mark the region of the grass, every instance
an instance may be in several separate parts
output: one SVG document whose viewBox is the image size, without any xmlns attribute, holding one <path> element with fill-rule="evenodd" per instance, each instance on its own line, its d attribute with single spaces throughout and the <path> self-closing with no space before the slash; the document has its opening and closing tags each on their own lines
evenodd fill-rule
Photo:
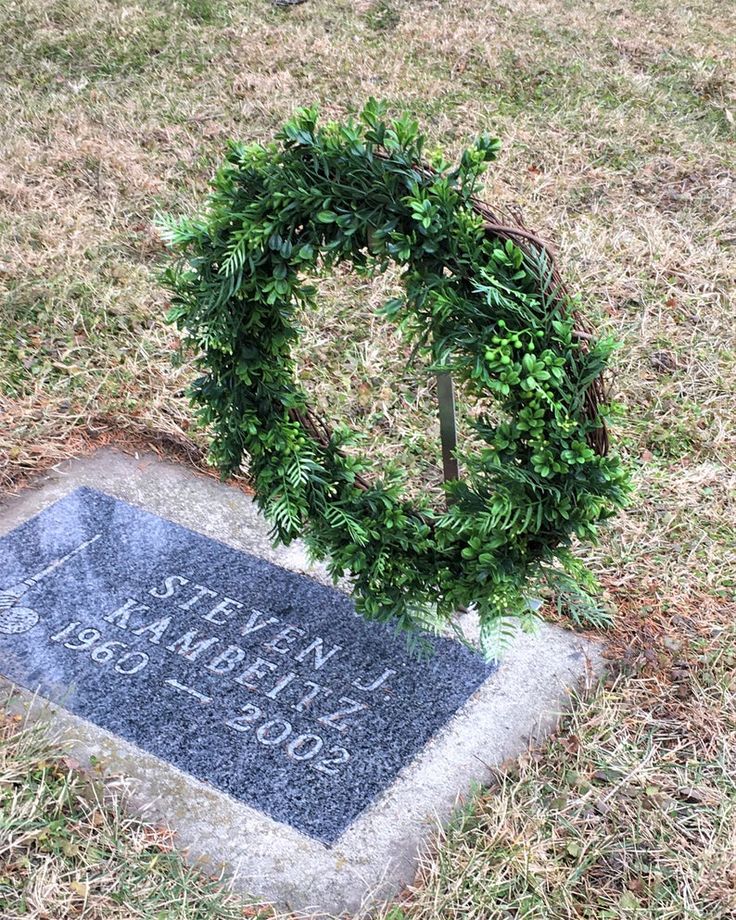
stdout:
<svg viewBox="0 0 736 920">
<path fill-rule="evenodd" d="M 630 672 L 612 679 L 593 698 L 574 708 L 563 729 L 545 748 L 522 758 L 515 769 L 498 777 L 498 784 L 471 801 L 441 836 L 438 849 L 425 860 L 421 881 L 402 915 L 409 920 L 449 917 L 481 920 L 512 917 L 545 918 L 729 918 L 736 912 L 736 749 L 734 625 L 702 627 L 691 617 L 681 617 L 679 637 L 664 644 L 666 660 L 654 667 L 645 660 L 655 645 L 629 662 Z M 734 607 L 719 616 L 733 621 Z"/>
<path fill-rule="evenodd" d="M 0 726 L 0 914 L 6 919 L 51 920 L 82 917 L 86 920 L 198 920 L 228 920 L 261 916 L 256 909 L 245 908 L 240 900 L 227 895 L 219 883 L 186 866 L 173 848 L 171 835 L 166 830 L 127 816 L 124 809 L 127 792 L 124 784 L 103 784 L 92 774 L 84 774 L 40 725 L 28 726 L 17 716 L 1 715 Z"/>
<path fill-rule="evenodd" d="M 109 440 L 150 445 L 201 466 L 204 441 L 184 397 L 190 369 L 172 363 L 178 344 L 175 331 L 161 323 L 166 300 L 156 280 L 163 253 L 152 223 L 155 212 L 196 210 L 227 137 L 266 140 L 296 105 L 319 101 L 326 116 L 354 111 L 372 94 L 417 114 L 434 145 L 455 155 L 475 132 L 491 129 L 504 140 L 504 153 L 486 181 L 485 198 L 506 208 L 522 205 L 527 224 L 556 243 L 564 273 L 600 326 L 620 337 L 613 394 L 628 412 L 616 436 L 638 481 L 637 501 L 606 532 L 600 546 L 584 550 L 620 614 L 610 639 L 624 665 L 619 679 L 579 705 L 563 733 L 470 803 L 427 860 L 417 888 L 386 918 L 734 917 L 734 776 L 732 622 L 736 567 L 736 325 L 733 314 L 736 177 L 734 9 L 718 0 L 596 0 L 592 3 L 406 0 L 317 0 L 282 10 L 262 0 L 96 0 L 0 0 L 0 487 L 9 490 L 57 459 Z M 301 376 L 326 416 L 351 421 L 377 465 L 394 458 L 407 468 L 415 490 L 437 490 L 440 472 L 433 381 L 420 368 L 408 368 L 402 345 L 373 312 L 397 281 L 391 275 L 368 283 L 342 271 L 321 283 L 320 311 L 305 318 L 298 359 Z M 693 802 L 677 790 L 699 789 Z"/>
</svg>

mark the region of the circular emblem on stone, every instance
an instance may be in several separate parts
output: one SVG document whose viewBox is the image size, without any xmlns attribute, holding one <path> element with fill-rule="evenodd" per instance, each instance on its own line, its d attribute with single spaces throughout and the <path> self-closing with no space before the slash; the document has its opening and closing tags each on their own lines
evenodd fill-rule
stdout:
<svg viewBox="0 0 736 920">
<path fill-rule="evenodd" d="M 34 610 L 29 608 L 13 606 L 8 609 L 0 609 L 0 633 L 7 634 L 21 634 L 27 632 L 35 626 L 39 620 L 39 614 Z"/>
<path fill-rule="evenodd" d="M 27 607 L 17 606 L 20 599 L 35 585 L 83 550 L 100 539 L 101 534 L 97 533 L 91 538 L 81 543 L 65 555 L 55 559 L 42 570 L 20 582 L 9 587 L 0 590 L 0 634 L 21 634 L 29 631 L 39 622 L 40 616 L 35 610 Z"/>
</svg>

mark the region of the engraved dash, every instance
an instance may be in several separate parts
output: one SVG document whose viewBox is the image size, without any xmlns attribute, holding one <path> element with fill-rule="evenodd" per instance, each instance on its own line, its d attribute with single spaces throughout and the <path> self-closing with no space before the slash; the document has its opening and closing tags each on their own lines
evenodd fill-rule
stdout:
<svg viewBox="0 0 736 920">
<path fill-rule="evenodd" d="M 178 690 L 189 694 L 205 703 L 211 703 L 212 699 L 202 694 L 196 690 L 185 685 L 173 679 L 168 679 L 164 682 Z"/>
</svg>

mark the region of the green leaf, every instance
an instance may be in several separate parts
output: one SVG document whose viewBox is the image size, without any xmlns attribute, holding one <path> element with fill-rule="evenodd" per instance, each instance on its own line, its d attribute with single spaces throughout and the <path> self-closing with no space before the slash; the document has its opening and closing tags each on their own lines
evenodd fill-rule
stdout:
<svg viewBox="0 0 736 920">
<path fill-rule="evenodd" d="M 605 368 L 613 345 L 607 338 L 583 342 L 573 335 L 582 301 L 567 294 L 548 255 L 522 239 L 501 241 L 488 235 L 475 200 L 478 178 L 498 149 L 498 141 L 483 134 L 452 168 L 437 151 L 437 174 L 424 167 L 424 138 L 408 113 L 387 122 L 385 105 L 370 99 L 358 119 L 322 124 L 315 106 L 298 110 L 268 145 L 231 143 L 213 183 L 212 195 L 196 219 L 161 219 L 173 258 L 163 278 L 172 298 L 168 313 L 197 372 L 190 393 L 201 422 L 212 434 L 210 457 L 224 475 L 246 469 L 276 540 L 287 543 L 300 535 L 336 578 L 350 573 L 357 610 L 404 630 L 434 629 L 452 621 L 459 607 L 475 607 L 480 620 L 480 646 L 489 657 L 498 654 L 513 637 L 515 621 L 529 628 L 528 596 L 532 585 L 565 577 L 582 588 L 594 587 L 592 578 L 572 552 L 577 539 L 594 539 L 597 525 L 625 504 L 630 489 L 626 471 L 613 451 L 604 456 L 592 448 L 608 410 L 590 401 L 591 386 Z M 450 509 L 439 512 L 423 496 L 409 502 L 402 469 L 373 465 L 355 452 L 354 438 L 313 418 L 296 375 L 294 353 L 301 332 L 297 320 L 317 299 L 312 270 L 351 267 L 366 276 L 398 264 L 400 292 L 378 311 L 398 326 L 411 375 L 416 355 L 434 372 L 451 373 L 457 388 L 472 403 L 472 434 L 458 446 L 463 478 L 446 486 Z M 429 435 L 414 430 L 408 450 L 426 454 Z M 402 394 L 406 381 L 386 380 L 386 386 Z M 582 618 L 582 601 L 568 615 Z M 602 623 L 602 615 L 585 614 L 591 622 Z"/>
<path fill-rule="evenodd" d="M 619 899 L 619 907 L 624 910 L 630 910 L 635 911 L 639 910 L 641 906 L 640 902 L 631 891 L 625 890 L 621 895 Z"/>
</svg>

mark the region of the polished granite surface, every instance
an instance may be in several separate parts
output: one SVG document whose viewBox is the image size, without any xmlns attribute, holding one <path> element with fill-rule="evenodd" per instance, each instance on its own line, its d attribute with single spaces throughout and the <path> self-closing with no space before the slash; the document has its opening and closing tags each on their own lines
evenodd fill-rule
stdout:
<svg viewBox="0 0 736 920">
<path fill-rule="evenodd" d="M 212 785 L 329 846 L 377 796 L 493 671 L 479 657 L 452 640 L 433 639 L 434 654 L 417 659 L 391 628 L 356 617 L 348 596 L 90 488 L 82 486 L 0 539 L 0 674 L 153 753 Z"/>
</svg>

